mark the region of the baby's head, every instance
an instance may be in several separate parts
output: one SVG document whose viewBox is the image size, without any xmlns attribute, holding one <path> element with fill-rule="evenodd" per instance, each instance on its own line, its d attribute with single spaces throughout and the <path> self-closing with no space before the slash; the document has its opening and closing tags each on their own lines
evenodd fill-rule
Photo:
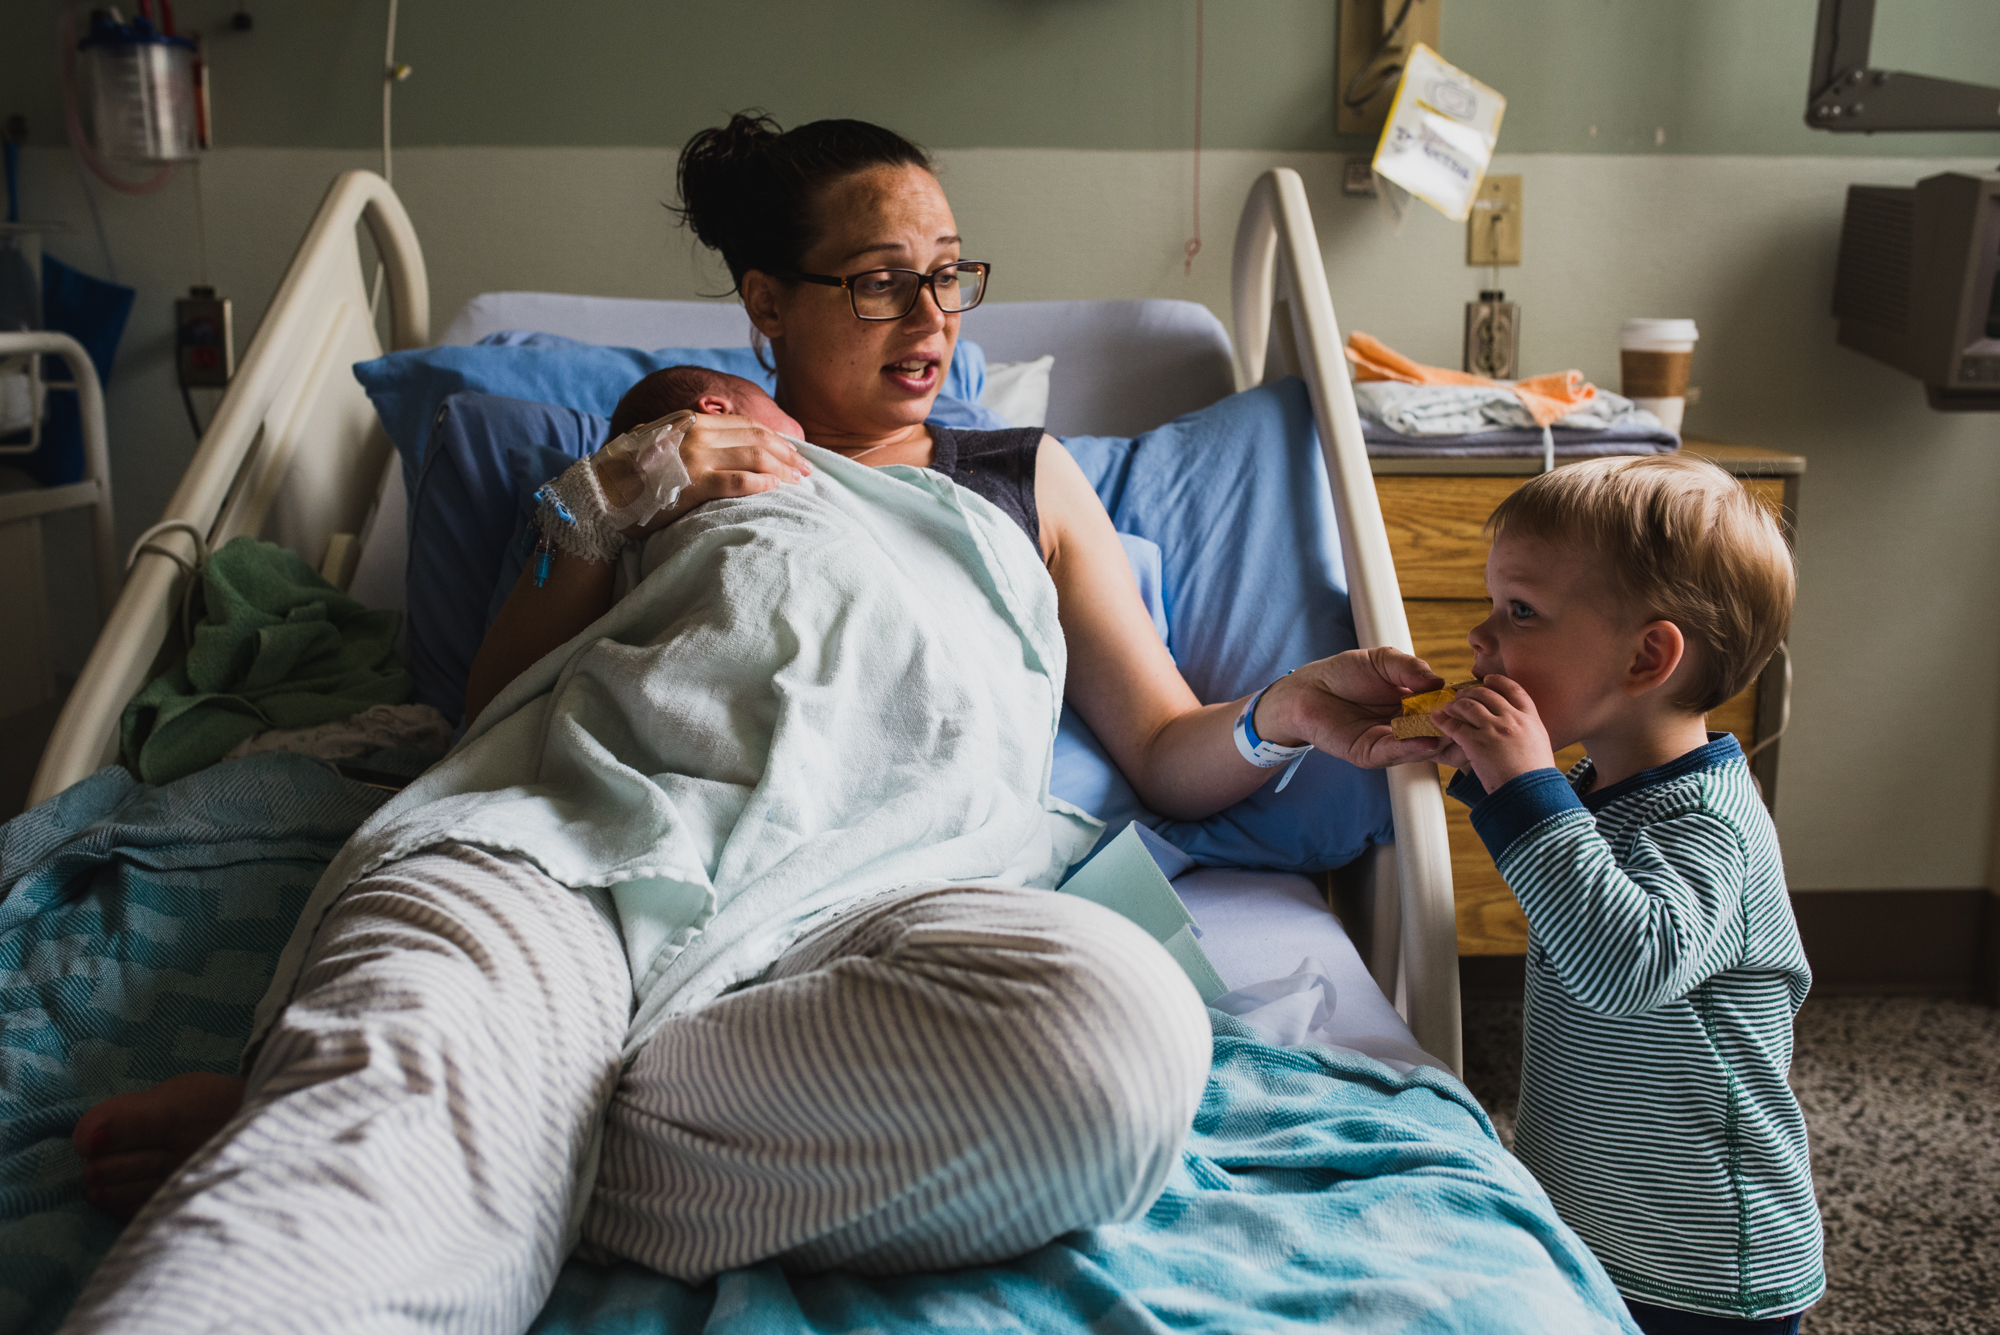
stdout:
<svg viewBox="0 0 2000 1335">
<path fill-rule="evenodd" d="M 636 428 L 682 410 L 711 414 L 742 416 L 781 434 L 803 439 L 803 429 L 759 387 L 743 377 L 707 368 L 683 365 L 655 371 L 634 384 L 620 400 L 610 421 L 609 438 L 614 439 Z"/>
<path fill-rule="evenodd" d="M 1681 453 L 1588 460 L 1541 474 L 1506 498 L 1486 524 L 1495 546 L 1488 567 L 1489 590 L 1496 601 L 1493 617 L 1473 634 L 1479 669 L 1516 677 L 1546 715 L 1543 692 L 1559 698 L 1566 689 L 1589 689 L 1589 681 L 1563 682 L 1592 673 L 1594 635 L 1584 608 L 1602 620 L 1609 661 L 1615 665 L 1624 636 L 1660 620 L 1673 624 L 1686 644 L 1682 660 L 1664 687 L 1673 709 L 1703 715 L 1749 686 L 1786 634 L 1795 592 L 1795 565 L 1778 522 L 1737 480 L 1712 463 Z M 1534 625 L 1538 587 L 1552 610 L 1568 602 L 1571 625 Z M 1559 643 L 1548 634 L 1559 629 L 1578 634 Z"/>
</svg>

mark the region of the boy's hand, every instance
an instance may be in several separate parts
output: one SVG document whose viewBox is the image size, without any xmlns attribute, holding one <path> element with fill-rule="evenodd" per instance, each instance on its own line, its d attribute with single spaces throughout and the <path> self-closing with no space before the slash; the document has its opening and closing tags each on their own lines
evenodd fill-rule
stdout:
<svg viewBox="0 0 2000 1335">
<path fill-rule="evenodd" d="M 1551 742 L 1531 698 L 1519 684 L 1499 674 L 1488 674 L 1480 685 L 1458 690 L 1455 701 L 1432 713 L 1432 721 L 1473 770 L 1489 794 L 1519 775 L 1555 765 Z"/>
<path fill-rule="evenodd" d="M 1443 743 L 1437 738 L 1396 739 L 1388 721 L 1401 713 L 1402 698 L 1443 685 L 1442 680 L 1421 660 L 1392 648 L 1380 647 L 1366 651 L 1351 651 L 1305 665 L 1270 688 L 1259 703 L 1253 725 L 1258 735 L 1285 746 L 1309 742 L 1318 749 L 1368 769 L 1435 759 Z"/>
</svg>

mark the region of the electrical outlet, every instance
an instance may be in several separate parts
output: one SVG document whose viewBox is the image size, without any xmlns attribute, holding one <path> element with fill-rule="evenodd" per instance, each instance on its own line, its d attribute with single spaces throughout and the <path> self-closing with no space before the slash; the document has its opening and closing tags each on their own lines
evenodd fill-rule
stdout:
<svg viewBox="0 0 2000 1335">
<path fill-rule="evenodd" d="M 198 286 L 190 289 L 189 296 L 175 301 L 177 369 L 183 387 L 227 387 L 233 374 L 233 343 L 230 299 L 216 297 L 214 288 Z"/>
<path fill-rule="evenodd" d="M 1467 223 L 1467 243 L 1466 262 L 1469 266 L 1512 266 L 1521 264 L 1522 228 L 1522 179 L 1519 175 L 1499 176 L 1489 175 L 1483 179 L 1475 196 Z"/>
</svg>

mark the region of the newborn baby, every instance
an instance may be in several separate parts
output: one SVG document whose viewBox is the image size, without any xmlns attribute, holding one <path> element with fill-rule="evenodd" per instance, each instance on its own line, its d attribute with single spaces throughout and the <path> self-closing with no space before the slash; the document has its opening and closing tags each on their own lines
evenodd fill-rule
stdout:
<svg viewBox="0 0 2000 1335">
<path fill-rule="evenodd" d="M 803 429 L 759 387 L 741 376 L 701 367 L 684 365 L 662 369 L 641 379 L 624 394 L 610 419 L 608 444 L 591 459 L 607 517 L 631 539 L 657 530 L 687 508 L 683 505 L 667 506 L 670 488 L 686 483 L 696 462 L 680 452 L 681 469 L 673 468 L 674 456 L 662 456 L 662 449 L 680 450 L 679 434 L 659 435 L 652 429 L 674 426 L 676 418 L 691 414 L 739 417 L 784 436 L 802 438 Z M 559 481 L 551 485 L 560 491 L 564 484 Z"/>
<path fill-rule="evenodd" d="M 739 415 L 781 434 L 802 439 L 803 428 L 785 412 L 757 385 L 741 376 L 685 364 L 656 371 L 639 380 L 622 396 L 609 423 L 610 439 L 683 410 L 715 415 Z"/>
</svg>

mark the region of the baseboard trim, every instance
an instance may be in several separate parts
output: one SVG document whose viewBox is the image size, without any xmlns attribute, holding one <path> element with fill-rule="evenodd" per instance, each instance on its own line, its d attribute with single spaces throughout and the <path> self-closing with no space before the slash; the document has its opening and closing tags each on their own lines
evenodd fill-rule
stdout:
<svg viewBox="0 0 2000 1335">
<path fill-rule="evenodd" d="M 1983 888 L 1861 891 L 1794 891 L 1791 897 L 1801 939 L 1813 971 L 1815 995 L 1884 994 L 1978 997 L 2000 1006 L 2000 896 Z M 1519 994 L 1525 977 L 1522 956 L 1463 956 L 1459 959 L 1461 990 L 1468 997 Z"/>
<path fill-rule="evenodd" d="M 1878 993 L 1972 996 L 1990 994 L 1994 973 L 1991 957 L 2000 899 L 1984 888 L 1963 889 L 1855 891 L 1794 891 L 1792 897 L 1794 913 L 1814 976 L 1814 992 L 1823 994 Z"/>
</svg>

